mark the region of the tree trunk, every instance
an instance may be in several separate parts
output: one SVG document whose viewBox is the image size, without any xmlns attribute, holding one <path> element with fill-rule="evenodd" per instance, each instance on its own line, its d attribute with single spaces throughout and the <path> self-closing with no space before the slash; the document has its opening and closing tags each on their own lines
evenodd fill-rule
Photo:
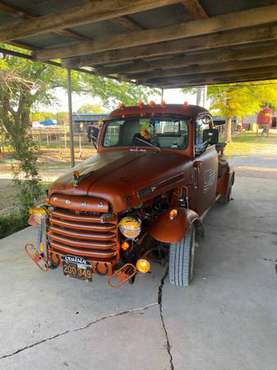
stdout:
<svg viewBox="0 0 277 370">
<path fill-rule="evenodd" d="M 227 143 L 231 143 L 232 141 L 232 117 L 227 117 L 226 119 L 225 136 L 225 140 Z"/>
</svg>

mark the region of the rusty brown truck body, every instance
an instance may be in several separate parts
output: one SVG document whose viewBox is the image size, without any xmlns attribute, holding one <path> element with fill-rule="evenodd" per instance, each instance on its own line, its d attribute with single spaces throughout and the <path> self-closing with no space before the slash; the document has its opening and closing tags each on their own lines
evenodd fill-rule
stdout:
<svg viewBox="0 0 277 370">
<path fill-rule="evenodd" d="M 127 281 L 133 282 L 137 273 L 149 272 L 152 258 L 169 258 L 169 274 L 170 282 L 179 286 L 188 286 L 193 276 L 194 255 L 197 233 L 202 230 L 202 220 L 206 212 L 219 198 L 225 202 L 229 201 L 235 174 L 220 154 L 221 148 L 218 142 L 218 132 L 208 111 L 198 106 L 154 104 L 140 105 L 131 107 L 121 107 L 111 113 L 109 118 L 104 122 L 97 139 L 97 154 L 75 167 L 65 175 L 57 179 L 49 189 L 45 204 L 31 210 L 30 223 L 37 226 L 39 235 L 37 245 L 27 245 L 26 250 L 43 270 L 62 266 L 65 275 L 90 281 L 95 273 L 106 275 L 111 286 L 120 286 Z"/>
</svg>

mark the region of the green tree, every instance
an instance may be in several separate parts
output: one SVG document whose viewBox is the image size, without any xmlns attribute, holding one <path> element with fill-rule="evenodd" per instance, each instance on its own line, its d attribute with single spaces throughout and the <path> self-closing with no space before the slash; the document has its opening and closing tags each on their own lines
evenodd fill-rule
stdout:
<svg viewBox="0 0 277 370">
<path fill-rule="evenodd" d="M 24 209 L 31 205 L 40 196 L 39 176 L 37 167 L 38 149 L 30 137 L 30 131 L 31 111 L 37 111 L 38 104 L 50 105 L 55 99 L 55 88 L 66 88 L 67 80 L 67 70 L 50 65 L 19 58 L 5 54 L 0 54 L 0 130 L 5 136 L 8 142 L 14 150 L 14 157 L 17 161 L 18 165 L 15 169 L 16 181 L 18 186 L 22 204 Z M 153 94 L 153 90 L 126 83 L 122 83 L 97 76 L 72 71 L 72 92 L 91 94 L 99 97 L 105 102 L 105 106 L 109 107 L 119 100 L 126 104 L 135 104 L 140 98 L 145 101 L 150 94 Z M 63 122 L 67 115 L 63 115 L 61 119 Z M 22 176 L 24 177 L 24 181 L 21 181 Z"/>
<path fill-rule="evenodd" d="M 81 114 L 97 113 L 98 114 L 103 113 L 104 109 L 101 105 L 94 104 L 89 104 L 89 103 L 82 105 L 77 112 Z"/>
<path fill-rule="evenodd" d="M 68 124 L 69 120 L 69 113 L 67 112 L 59 112 L 56 114 L 56 118 L 59 125 L 64 125 Z"/>
<path fill-rule="evenodd" d="M 7 55 L 2 55 L 0 58 L 0 130 L 4 133 L 7 143 L 13 148 L 14 156 L 16 163 L 13 168 L 15 176 L 15 182 L 17 186 L 19 199 L 22 209 L 26 216 L 27 210 L 41 196 L 41 189 L 37 163 L 38 155 L 38 148 L 32 140 L 30 133 L 31 110 L 36 108 L 37 103 L 49 104 L 55 100 L 55 88 L 66 85 L 66 71 L 60 68 L 45 64 Z M 80 91 L 78 80 L 76 73 L 72 78 L 74 91 Z"/>
<path fill-rule="evenodd" d="M 147 87 L 126 82 L 120 82 L 116 80 L 101 77 L 92 75 L 84 74 L 80 74 L 80 82 L 83 87 L 85 91 L 93 96 L 97 96 L 101 98 L 103 102 L 104 107 L 109 109 L 113 109 L 119 101 L 126 105 L 136 105 L 140 99 L 145 103 L 146 103 L 149 97 L 155 95 L 160 96 L 160 89 L 152 89 Z"/>
<path fill-rule="evenodd" d="M 227 142 L 231 142 L 232 138 L 232 118 L 237 117 L 242 119 L 244 116 L 255 114 L 259 111 L 262 106 L 267 105 L 276 106 L 277 96 L 276 85 L 274 85 L 274 81 L 266 81 L 262 82 L 253 82 L 237 84 L 210 86 L 208 88 L 208 96 L 211 100 L 211 109 L 214 110 L 226 118 L 226 123 L 225 138 Z"/>
<path fill-rule="evenodd" d="M 42 112 L 34 111 L 36 112 L 31 112 L 30 116 L 30 120 L 33 122 L 34 121 L 42 121 L 50 119 L 56 119 L 56 114 L 52 112 Z"/>
<path fill-rule="evenodd" d="M 226 118 L 225 139 L 227 142 L 231 142 L 232 138 L 232 118 L 236 117 L 238 118 L 242 118 L 248 115 L 256 114 L 262 106 L 266 104 L 276 108 L 277 104 L 277 88 L 276 90 L 277 81 L 264 81 L 262 82 L 255 82 L 220 85 L 208 86 L 207 94 L 211 104 L 210 108 L 212 112 L 220 115 Z M 188 92 L 195 94 L 196 90 L 195 88 L 189 89 L 185 88 L 183 92 Z"/>
<path fill-rule="evenodd" d="M 232 118 L 236 117 L 238 118 L 242 118 L 247 115 L 255 113 L 259 108 L 260 101 L 257 99 L 251 86 L 240 86 L 231 84 L 227 86 L 220 86 L 220 85 L 208 87 L 208 96 L 211 100 L 211 109 L 217 112 L 221 115 L 226 118 L 225 140 L 228 142 L 232 142 Z"/>
</svg>

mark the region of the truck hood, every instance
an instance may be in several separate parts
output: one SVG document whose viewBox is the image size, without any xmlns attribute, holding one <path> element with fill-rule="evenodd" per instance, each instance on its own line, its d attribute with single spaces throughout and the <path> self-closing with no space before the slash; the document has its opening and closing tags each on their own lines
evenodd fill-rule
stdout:
<svg viewBox="0 0 277 370">
<path fill-rule="evenodd" d="M 107 200 L 111 203 L 115 212 L 120 212 L 132 206 L 138 206 L 141 201 L 141 196 L 137 193 L 146 194 L 148 189 L 152 189 L 152 193 L 164 191 L 162 184 L 172 182 L 173 187 L 175 183 L 175 178 L 187 176 L 189 171 L 184 171 L 191 161 L 180 153 L 149 150 L 141 151 L 143 150 L 135 151 L 124 150 L 118 151 L 97 153 L 96 155 L 83 162 L 56 180 L 50 188 L 48 193 L 50 198 L 55 193 L 71 195 L 86 196 L 91 196 Z M 79 184 L 74 186 L 74 171 L 78 171 L 80 175 Z M 156 195 L 151 193 L 151 197 Z"/>
</svg>

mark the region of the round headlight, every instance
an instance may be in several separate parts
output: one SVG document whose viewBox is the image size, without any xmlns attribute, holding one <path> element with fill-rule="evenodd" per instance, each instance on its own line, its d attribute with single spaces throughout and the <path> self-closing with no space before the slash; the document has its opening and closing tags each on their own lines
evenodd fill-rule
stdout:
<svg viewBox="0 0 277 370">
<path fill-rule="evenodd" d="M 34 207 L 29 210 L 29 214 L 30 216 L 28 222 L 29 224 L 33 226 L 40 225 L 42 221 L 42 219 L 47 213 L 45 209 L 40 207 Z"/>
<path fill-rule="evenodd" d="M 141 221 L 138 219 L 134 217 L 130 217 L 126 216 L 127 217 L 123 217 L 119 223 L 119 228 L 121 232 L 126 238 L 130 239 L 134 239 L 140 234 L 141 230 Z"/>
</svg>

